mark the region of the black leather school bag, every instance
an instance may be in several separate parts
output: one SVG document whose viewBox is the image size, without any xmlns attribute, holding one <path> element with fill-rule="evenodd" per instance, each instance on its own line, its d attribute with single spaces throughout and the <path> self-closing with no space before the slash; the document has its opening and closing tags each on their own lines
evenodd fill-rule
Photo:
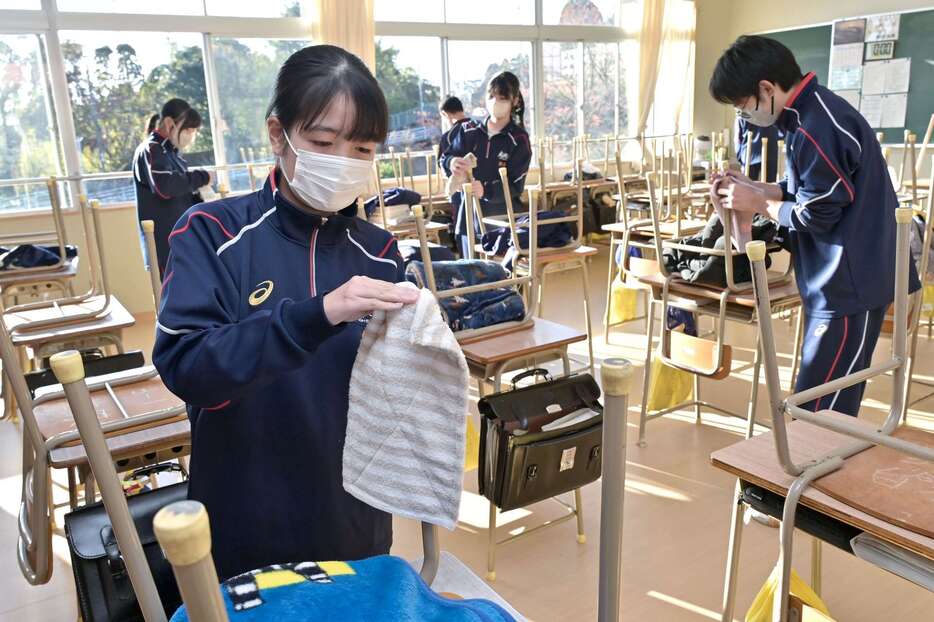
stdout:
<svg viewBox="0 0 934 622">
<path fill-rule="evenodd" d="M 603 408 L 599 402 L 600 390 L 592 375 L 582 374 L 545 382 L 486 397 L 480 400 L 478 408 L 484 420 L 481 425 L 479 483 L 480 493 L 504 511 L 522 507 L 570 491 L 597 480 L 601 474 Z M 591 409 L 597 414 L 587 419 L 561 428 L 543 431 L 542 427 L 580 409 Z M 536 369 L 519 375 L 513 383 L 531 375 L 548 375 L 544 370 Z"/>
</svg>

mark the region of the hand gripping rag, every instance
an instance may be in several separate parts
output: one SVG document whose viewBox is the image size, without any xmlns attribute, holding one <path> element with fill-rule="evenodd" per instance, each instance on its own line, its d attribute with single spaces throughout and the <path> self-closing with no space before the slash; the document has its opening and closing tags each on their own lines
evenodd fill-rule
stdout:
<svg viewBox="0 0 934 622">
<path fill-rule="evenodd" d="M 348 493 L 371 506 L 393 514 L 437 524 L 453 530 L 457 518 L 462 486 L 469 375 L 466 361 L 452 332 L 443 320 L 438 304 L 429 290 L 422 289 L 417 303 L 392 312 L 376 311 L 364 332 L 351 376 L 347 427 L 343 456 L 343 486 Z"/>
</svg>

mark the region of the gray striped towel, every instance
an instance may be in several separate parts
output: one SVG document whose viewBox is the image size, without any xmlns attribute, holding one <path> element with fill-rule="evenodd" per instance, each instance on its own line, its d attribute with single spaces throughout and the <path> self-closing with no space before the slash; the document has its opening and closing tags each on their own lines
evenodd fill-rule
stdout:
<svg viewBox="0 0 934 622">
<path fill-rule="evenodd" d="M 347 427 L 343 455 L 343 486 L 348 493 L 371 506 L 393 514 L 436 524 L 452 530 L 456 523 L 462 488 L 469 375 L 465 358 L 451 330 L 443 320 L 438 304 L 430 290 L 422 289 L 417 303 L 392 312 L 375 311 L 363 335 L 351 376 Z"/>
</svg>

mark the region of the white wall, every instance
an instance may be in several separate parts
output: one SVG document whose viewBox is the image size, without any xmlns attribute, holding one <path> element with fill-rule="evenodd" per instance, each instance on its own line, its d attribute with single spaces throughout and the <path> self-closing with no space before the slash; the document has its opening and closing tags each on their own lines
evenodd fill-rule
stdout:
<svg viewBox="0 0 934 622">
<path fill-rule="evenodd" d="M 111 289 L 119 301 L 133 314 L 153 313 L 153 297 L 149 277 L 144 267 L 139 239 L 135 205 L 104 207 L 101 213 L 101 225 L 104 247 L 105 264 Z M 79 247 L 79 256 L 84 257 L 79 263 L 80 268 L 75 285 L 75 291 L 81 293 L 89 288 L 89 264 L 86 258 L 87 248 L 81 219 L 77 212 L 71 211 L 65 214 L 65 225 L 69 243 Z M 52 230 L 50 213 L 24 213 L 17 215 L 0 215 L 0 226 L 5 234 L 10 233 Z"/>
</svg>

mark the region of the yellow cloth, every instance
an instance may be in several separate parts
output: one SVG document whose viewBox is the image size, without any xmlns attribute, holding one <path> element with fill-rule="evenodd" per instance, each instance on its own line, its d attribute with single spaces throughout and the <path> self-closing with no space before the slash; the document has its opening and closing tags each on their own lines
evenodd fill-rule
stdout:
<svg viewBox="0 0 934 622">
<path fill-rule="evenodd" d="M 464 460 L 464 471 L 467 472 L 478 468 L 479 462 L 480 434 L 473 422 L 472 417 L 468 416 L 466 423 L 466 446 Z"/>
<path fill-rule="evenodd" d="M 934 284 L 925 284 L 923 290 L 923 297 L 921 313 L 921 317 L 926 318 L 934 317 Z"/>
<path fill-rule="evenodd" d="M 650 381 L 647 399 L 647 408 L 651 411 L 666 409 L 691 399 L 693 395 L 693 378 L 691 373 L 666 365 L 657 357 L 652 359 Z"/>
<path fill-rule="evenodd" d="M 637 317 L 638 291 L 627 287 L 621 279 L 621 274 L 618 274 L 611 285 L 609 322 L 611 325 L 631 320 Z"/>
<path fill-rule="evenodd" d="M 820 598 L 802 578 L 792 568 L 789 593 L 801 601 L 803 608 L 802 622 L 833 622 L 828 609 Z M 746 615 L 745 622 L 771 622 L 773 603 L 782 566 L 776 565 L 769 577 L 758 593 Z"/>
</svg>

